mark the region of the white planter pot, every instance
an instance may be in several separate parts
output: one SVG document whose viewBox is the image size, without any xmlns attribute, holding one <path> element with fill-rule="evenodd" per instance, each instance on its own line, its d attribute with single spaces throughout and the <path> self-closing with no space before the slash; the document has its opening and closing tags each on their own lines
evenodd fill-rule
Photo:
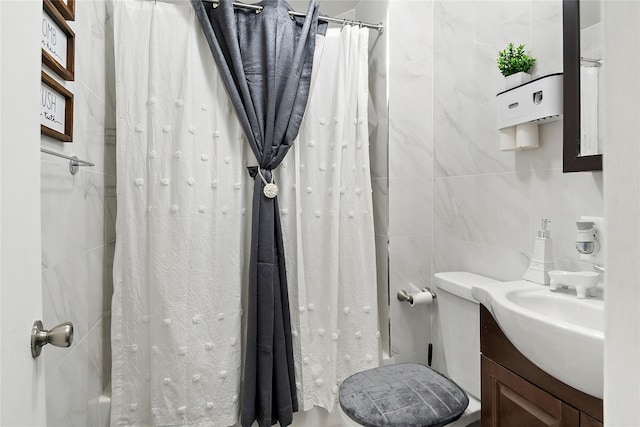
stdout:
<svg viewBox="0 0 640 427">
<path fill-rule="evenodd" d="M 530 81 L 531 81 L 531 74 L 520 72 L 505 77 L 505 90 L 507 90 L 521 85 Z"/>
</svg>

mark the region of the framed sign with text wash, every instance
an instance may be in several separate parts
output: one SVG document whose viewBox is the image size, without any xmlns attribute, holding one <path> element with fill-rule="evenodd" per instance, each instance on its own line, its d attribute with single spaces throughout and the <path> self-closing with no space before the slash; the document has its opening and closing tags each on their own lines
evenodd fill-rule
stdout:
<svg viewBox="0 0 640 427">
<path fill-rule="evenodd" d="M 63 142 L 71 142 L 73 138 L 74 95 L 54 79 L 43 71 L 41 74 L 41 111 L 40 115 L 41 129 L 41 134 L 45 135 Z"/>
</svg>

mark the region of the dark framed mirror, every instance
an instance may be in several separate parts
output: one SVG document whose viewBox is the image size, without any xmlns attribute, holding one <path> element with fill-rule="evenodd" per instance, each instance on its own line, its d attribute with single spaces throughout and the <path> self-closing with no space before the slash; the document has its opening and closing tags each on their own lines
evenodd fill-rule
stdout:
<svg viewBox="0 0 640 427">
<path fill-rule="evenodd" d="M 583 130 L 581 126 L 581 68 L 585 62 L 593 61 L 591 58 L 583 58 L 581 50 L 580 0 L 563 0 L 563 55 L 564 79 L 563 157 L 563 172 L 596 171 L 602 171 L 602 154 L 581 155 L 581 137 Z M 600 66 L 602 61 L 597 59 L 590 65 Z"/>
</svg>

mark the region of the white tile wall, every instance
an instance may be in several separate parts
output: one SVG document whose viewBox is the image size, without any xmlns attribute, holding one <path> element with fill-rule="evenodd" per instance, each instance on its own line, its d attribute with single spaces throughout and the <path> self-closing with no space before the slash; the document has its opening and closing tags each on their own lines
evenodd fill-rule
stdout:
<svg viewBox="0 0 640 427">
<path fill-rule="evenodd" d="M 497 53 L 509 43 L 522 44 L 539 60 L 532 73 L 536 76 L 562 71 L 562 14 L 560 1 L 413 1 L 391 0 L 388 29 L 390 66 L 388 195 L 391 349 L 396 358 L 412 357 L 424 350 L 425 340 L 433 340 L 436 346 L 434 364 L 442 366 L 437 318 L 432 332 L 429 317 L 436 313 L 436 307 L 424 308 L 424 319 L 415 317 L 404 305 L 395 303 L 395 293 L 413 279 L 419 287 L 430 283 L 433 272 L 450 270 L 465 270 L 505 280 L 519 279 L 527 268 L 535 234 L 542 216 L 550 218 L 558 262 L 577 263 L 578 257 L 573 248 L 574 221 L 581 215 L 603 215 L 602 173 L 562 174 L 562 122 L 550 123 L 540 127 L 541 148 L 532 151 L 504 152 L 498 151 L 498 134 L 496 129 L 495 94 L 505 89 L 503 79 L 496 66 Z"/>
<path fill-rule="evenodd" d="M 431 263 L 433 244 L 433 189 L 434 163 L 433 124 L 434 98 L 433 1 L 397 1 L 389 2 L 389 24 L 387 29 L 389 44 L 389 213 L 389 275 L 391 346 L 391 353 L 396 363 L 412 361 L 427 363 L 427 346 L 431 339 L 430 319 L 432 307 L 423 306 L 412 308 L 396 299 L 397 292 L 402 289 L 410 291 L 431 285 L 432 270 Z"/>
<path fill-rule="evenodd" d="M 46 364 L 47 422 L 48 426 L 97 426 L 100 414 L 97 401 L 109 378 L 110 362 L 110 313 L 116 208 L 115 137 L 113 78 L 112 25 L 109 2 L 102 0 L 76 2 L 76 19 L 70 23 L 76 34 L 76 62 L 75 81 L 65 83 L 75 94 L 74 142 L 65 144 L 43 137 L 42 146 L 48 148 L 94 162 L 96 167 L 82 168 L 75 177 L 69 173 L 67 161 L 42 154 L 41 170 L 42 276 L 44 310 L 43 323 L 50 327 L 67 320 L 74 323 L 74 343 L 70 349 L 49 348 L 43 355 Z"/>
<path fill-rule="evenodd" d="M 573 248 L 575 221 L 581 215 L 603 216 L 602 173 L 562 174 L 562 122 L 550 123 L 540 127 L 540 148 L 528 151 L 502 152 L 498 150 L 495 111 L 495 94 L 504 90 L 503 79 L 496 66 L 497 52 L 511 42 L 517 45 L 523 43 L 537 60 L 533 77 L 562 71 L 562 14 L 560 1 L 483 1 L 437 1 L 434 5 L 434 134 L 433 153 L 435 174 L 433 203 L 434 227 L 433 271 L 464 270 L 504 280 L 519 279 L 526 270 L 536 231 L 543 216 L 551 219 L 551 230 L 557 260 L 565 264 L 578 262 L 578 255 Z M 442 365 L 441 353 L 435 351 L 435 366 Z"/>
<path fill-rule="evenodd" d="M 605 119 L 607 127 L 606 138 L 610 143 L 603 159 L 605 172 L 605 218 L 608 235 L 607 244 L 609 249 L 606 256 L 608 289 L 606 294 L 605 313 L 604 419 L 606 426 L 628 426 L 637 425 L 640 418 L 640 382 L 634 379 L 640 378 L 640 311 L 638 307 L 640 303 L 640 241 L 637 230 L 640 213 L 640 170 L 637 166 L 640 159 L 640 146 L 637 139 L 640 134 L 640 81 L 637 70 L 640 66 L 640 56 L 632 54 L 640 51 L 640 2 L 608 1 L 603 3 L 603 15 L 606 62 L 604 103 L 607 107 Z"/>
<path fill-rule="evenodd" d="M 389 169 L 389 177 L 393 179 L 400 178 L 410 179 L 411 178 L 427 178 L 433 176 L 433 146 L 432 142 L 433 134 L 433 126 L 430 114 L 421 120 L 407 120 L 394 118 L 389 121 L 390 140 L 394 142 L 394 147 L 390 154 Z"/>
</svg>

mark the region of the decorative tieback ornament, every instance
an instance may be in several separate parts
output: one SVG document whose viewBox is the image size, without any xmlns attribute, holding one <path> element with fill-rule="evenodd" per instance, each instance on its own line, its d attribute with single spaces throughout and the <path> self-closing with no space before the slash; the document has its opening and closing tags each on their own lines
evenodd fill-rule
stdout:
<svg viewBox="0 0 640 427">
<path fill-rule="evenodd" d="M 274 183 L 273 174 L 273 170 L 272 173 L 271 181 L 269 184 L 266 180 L 262 174 L 259 167 L 258 168 L 258 174 L 263 182 L 265 186 L 263 190 L 265 196 L 268 198 L 272 199 L 276 197 L 278 193 L 278 188 L 276 184 Z"/>
</svg>

